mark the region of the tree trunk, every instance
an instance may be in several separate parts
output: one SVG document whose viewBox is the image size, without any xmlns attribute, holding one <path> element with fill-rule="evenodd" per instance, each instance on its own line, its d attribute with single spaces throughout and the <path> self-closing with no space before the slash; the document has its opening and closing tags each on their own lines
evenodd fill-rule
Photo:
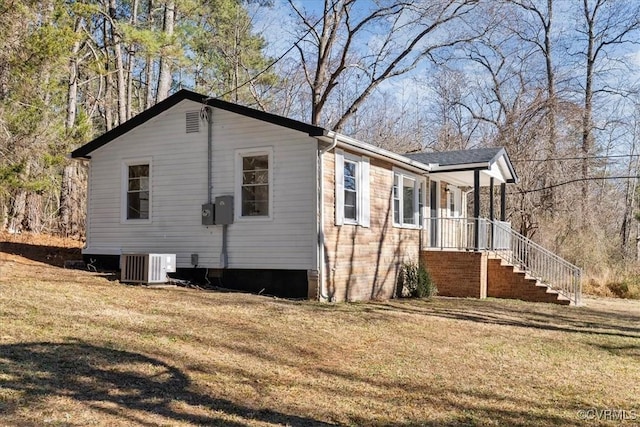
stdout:
<svg viewBox="0 0 640 427">
<path fill-rule="evenodd" d="M 79 238 L 84 227 L 84 214 L 86 203 L 86 176 L 85 167 L 77 162 L 73 162 L 63 168 L 62 183 L 60 201 L 60 211 L 59 230 L 63 236 Z"/>
<path fill-rule="evenodd" d="M 636 261 L 640 262 L 640 222 L 638 222 L 636 226 Z"/>
<path fill-rule="evenodd" d="M 78 73 L 78 60 L 77 58 L 80 47 L 80 40 L 73 43 L 70 61 L 69 72 L 69 80 L 67 102 L 67 115 L 65 123 L 65 127 L 67 131 L 67 135 L 70 135 L 75 123 L 77 112 Z M 70 178 L 70 170 L 76 165 L 72 164 L 63 168 L 60 197 L 59 202 L 60 208 L 58 214 L 58 227 L 60 232 L 65 236 L 69 235 L 69 231 L 71 226 L 69 219 L 70 210 L 72 209 L 71 202 L 72 195 L 70 189 L 65 185 Z M 78 19 L 75 26 L 75 32 L 77 33 L 81 26 L 81 21 Z"/>
<path fill-rule="evenodd" d="M 81 45 L 80 40 L 76 40 L 73 44 L 69 64 L 69 78 L 67 100 L 67 115 L 65 125 L 65 129 L 70 130 L 74 126 L 76 118 L 77 112 L 78 72 L 78 54 Z M 75 26 L 75 33 L 78 34 L 82 24 L 81 19 L 77 19 Z"/>
<path fill-rule="evenodd" d="M 35 192 L 28 192 L 26 199 L 26 214 L 23 222 L 26 230 L 37 233 L 43 232 L 43 217 L 44 213 L 43 202 L 43 196 Z"/>
<path fill-rule="evenodd" d="M 156 95 L 156 103 L 168 97 L 172 81 L 172 74 L 170 58 L 164 55 L 161 55 L 160 60 L 158 84 Z M 175 12 L 175 2 L 171 0 L 165 4 L 163 26 L 163 31 L 166 38 L 170 44 L 174 32 Z"/>
<path fill-rule="evenodd" d="M 586 73 L 585 78 L 584 102 L 582 122 L 582 140 L 581 149 L 583 157 L 581 165 L 581 175 L 584 180 L 582 183 L 582 199 L 581 199 L 583 218 L 586 217 L 587 200 L 589 191 L 589 184 L 588 179 L 590 166 L 588 157 L 592 149 L 592 119 L 593 97 L 593 80 L 595 60 L 594 53 L 594 45 L 595 41 L 594 30 L 596 15 L 598 8 L 595 8 L 593 14 L 590 13 L 588 0 L 584 0 L 583 3 L 587 29 Z"/>
<path fill-rule="evenodd" d="M 117 21 L 116 16 L 116 0 L 110 0 L 109 7 L 109 15 L 111 19 L 110 24 L 110 29 L 111 39 L 113 44 L 117 79 L 117 94 L 118 116 L 118 124 L 124 123 L 127 119 L 127 106 L 126 101 L 127 97 L 126 90 L 124 64 L 122 52 L 122 48 L 121 37 L 116 26 Z"/>
<path fill-rule="evenodd" d="M 5 197 L 4 199 L 0 199 L 0 230 L 6 230 L 8 225 L 9 219 L 9 205 Z"/>
<path fill-rule="evenodd" d="M 547 98 L 548 106 L 547 119 L 549 127 L 546 148 L 546 154 L 548 159 L 552 159 L 556 157 L 557 141 L 557 128 L 556 123 L 557 105 L 557 101 L 555 85 L 555 75 L 553 67 L 552 44 L 551 35 L 553 20 L 553 0 L 547 0 L 547 19 L 543 22 L 544 30 L 545 61 L 547 80 Z M 555 213 L 555 196 L 553 188 L 548 188 L 543 192 L 542 205 L 547 212 L 551 214 Z M 545 172 L 544 187 L 550 187 L 553 185 L 556 172 L 556 165 L 555 160 L 545 162 L 546 171 Z"/>
<path fill-rule="evenodd" d="M 59 231 L 63 236 L 68 237 L 72 227 L 70 218 L 72 206 L 73 188 L 72 182 L 75 174 L 75 164 L 69 164 L 63 168 L 61 187 L 60 200 Z"/>
<path fill-rule="evenodd" d="M 28 216 L 26 215 L 27 207 L 28 191 L 24 188 L 18 188 L 14 194 L 10 211 L 9 232 L 14 233 L 18 233 L 26 229 L 29 230 Z M 27 183 L 30 181 L 32 169 L 35 161 L 33 158 L 27 160 L 24 170 L 19 177 L 19 181 L 23 183 Z"/>
<path fill-rule="evenodd" d="M 105 57 L 105 93 L 103 102 L 104 110 L 105 127 L 106 131 L 110 131 L 113 127 L 112 104 L 111 106 L 112 96 L 112 91 L 113 81 L 112 83 L 110 56 L 109 49 L 105 47 L 104 51 Z M 107 20 L 104 18 L 103 25 L 103 41 L 105 46 L 108 46 L 107 25 Z"/>
<path fill-rule="evenodd" d="M 132 109 L 133 89 L 133 66 L 135 59 L 135 46 L 132 42 L 128 47 L 127 76 L 127 88 L 126 92 L 127 96 L 126 101 L 126 120 L 130 119 L 133 115 Z M 137 25 L 138 3 L 138 0 L 133 0 L 131 22 L 130 20 L 130 24 L 134 29 Z"/>
<path fill-rule="evenodd" d="M 18 189 L 14 195 L 11 205 L 11 209 L 9 213 L 9 222 L 8 231 L 11 233 L 20 233 L 23 229 L 23 223 L 25 215 L 27 194 L 26 190 L 22 189 Z"/>
</svg>

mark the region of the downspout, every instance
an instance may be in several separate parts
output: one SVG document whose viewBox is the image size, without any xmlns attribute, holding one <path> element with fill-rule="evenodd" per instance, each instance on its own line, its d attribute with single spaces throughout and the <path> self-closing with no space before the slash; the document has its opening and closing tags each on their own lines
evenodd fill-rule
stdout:
<svg viewBox="0 0 640 427">
<path fill-rule="evenodd" d="M 213 189 L 213 158 L 212 160 L 213 152 L 213 110 L 210 106 L 206 106 L 204 115 L 207 122 L 207 199 L 207 203 L 212 205 L 213 201 L 212 195 Z M 225 269 L 228 267 L 228 252 L 227 248 L 228 244 L 227 240 L 227 225 L 223 225 L 222 234 L 222 245 L 220 257 L 220 263 L 222 268 Z"/>
<path fill-rule="evenodd" d="M 212 164 L 212 153 L 213 149 L 212 138 L 212 108 L 208 106 L 204 108 L 206 109 L 205 116 L 207 122 L 207 146 L 208 150 L 207 157 L 208 161 L 207 172 L 207 201 L 210 205 L 212 202 L 213 177 L 212 172 L 213 165 Z"/>
<path fill-rule="evenodd" d="M 206 106 L 207 128 L 208 162 L 208 202 L 210 205 L 213 201 L 212 197 L 213 187 L 213 158 L 212 160 L 213 152 L 213 110 L 210 106 Z M 224 224 L 222 226 L 222 245 L 220 257 L 220 263 L 222 268 L 225 269 L 228 267 L 228 225 Z"/>
<path fill-rule="evenodd" d="M 318 255 L 319 259 L 317 260 L 318 270 L 320 278 L 319 295 L 319 300 L 329 300 L 329 297 L 325 291 L 326 289 L 326 279 L 325 248 L 324 221 L 324 178 L 323 155 L 329 151 L 333 150 L 337 146 L 338 140 L 338 133 L 334 132 L 332 144 L 325 148 L 318 150 L 318 163 L 319 185 L 319 195 L 318 199 L 319 203 L 319 219 L 317 228 L 318 240 Z"/>
</svg>

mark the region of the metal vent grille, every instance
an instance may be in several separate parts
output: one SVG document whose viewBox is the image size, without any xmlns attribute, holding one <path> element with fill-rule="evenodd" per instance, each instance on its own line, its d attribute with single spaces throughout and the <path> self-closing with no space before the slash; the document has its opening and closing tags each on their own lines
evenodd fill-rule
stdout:
<svg viewBox="0 0 640 427">
<path fill-rule="evenodd" d="M 186 113 L 186 133 L 196 133 L 200 132 L 200 111 L 190 111 Z"/>
</svg>

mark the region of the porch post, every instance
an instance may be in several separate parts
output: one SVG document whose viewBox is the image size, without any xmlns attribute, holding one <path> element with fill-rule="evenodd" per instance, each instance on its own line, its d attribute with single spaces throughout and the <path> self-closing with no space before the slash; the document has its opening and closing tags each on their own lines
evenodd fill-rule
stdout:
<svg viewBox="0 0 640 427">
<path fill-rule="evenodd" d="M 490 249 L 493 250 L 494 248 L 494 234 L 495 228 L 493 223 L 494 219 L 494 179 L 492 176 L 490 179 L 490 184 L 489 189 L 490 193 L 489 202 L 489 217 L 491 226 Z"/>
<path fill-rule="evenodd" d="M 506 186 L 505 182 L 500 184 L 501 192 L 501 209 L 500 220 L 502 221 L 506 221 Z"/>
<path fill-rule="evenodd" d="M 479 229 L 480 223 L 479 219 L 480 215 L 480 170 L 474 170 L 474 219 L 475 223 L 474 232 L 474 248 L 477 252 L 480 246 L 479 237 L 480 236 Z"/>
</svg>

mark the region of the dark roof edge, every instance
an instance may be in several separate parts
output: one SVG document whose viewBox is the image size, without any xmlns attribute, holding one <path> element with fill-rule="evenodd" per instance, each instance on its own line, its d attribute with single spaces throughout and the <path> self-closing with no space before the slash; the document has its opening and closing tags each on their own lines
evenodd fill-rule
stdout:
<svg viewBox="0 0 640 427">
<path fill-rule="evenodd" d="M 306 133 L 312 137 L 324 136 L 329 132 L 324 128 L 271 113 L 213 98 L 205 98 L 201 99 L 200 102 L 205 102 L 210 106 L 239 114 L 273 124 Z M 202 97 L 203 96 L 193 92 L 188 92 L 194 95 Z"/>
<path fill-rule="evenodd" d="M 135 116 L 124 123 L 114 128 L 75 150 L 71 154 L 71 158 L 89 158 L 90 153 L 141 125 L 184 100 L 189 100 L 246 116 L 277 125 L 306 133 L 312 137 L 324 136 L 328 132 L 323 128 L 273 114 L 206 96 L 186 89 L 182 89 L 169 97 Z"/>
</svg>

